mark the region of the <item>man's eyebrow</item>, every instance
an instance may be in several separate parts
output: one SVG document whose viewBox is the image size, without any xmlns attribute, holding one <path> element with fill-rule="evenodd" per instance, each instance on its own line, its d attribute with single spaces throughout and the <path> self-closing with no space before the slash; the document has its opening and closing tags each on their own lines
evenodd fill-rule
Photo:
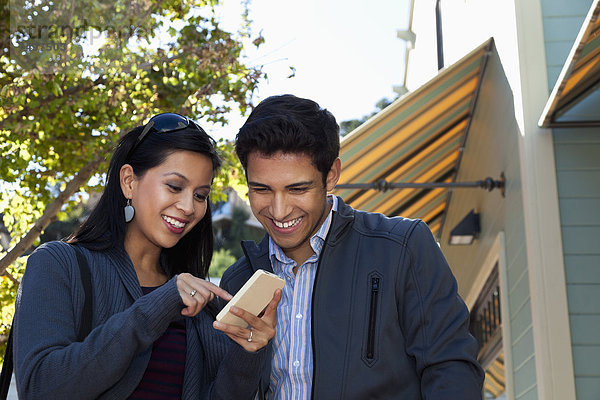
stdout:
<svg viewBox="0 0 600 400">
<path fill-rule="evenodd" d="M 248 181 L 248 186 L 252 186 L 259 187 L 269 188 L 269 186 L 268 185 L 257 182 L 252 181 Z"/>
<path fill-rule="evenodd" d="M 312 181 L 303 181 L 290 184 L 285 186 L 287 188 L 294 188 L 301 187 L 310 186 L 314 184 L 314 181 L 310 180 Z M 269 185 L 253 181 L 249 181 L 247 186 L 266 188 L 270 188 L 270 186 Z"/>
<path fill-rule="evenodd" d="M 314 181 L 310 180 L 312 181 L 304 181 L 291 184 L 286 186 L 286 188 L 292 188 L 301 187 L 310 186 L 314 184 Z"/>
</svg>

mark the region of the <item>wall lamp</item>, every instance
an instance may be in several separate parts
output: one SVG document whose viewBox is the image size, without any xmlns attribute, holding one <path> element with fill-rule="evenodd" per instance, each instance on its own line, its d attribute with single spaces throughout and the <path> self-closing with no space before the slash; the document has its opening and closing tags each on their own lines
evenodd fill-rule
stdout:
<svg viewBox="0 0 600 400">
<path fill-rule="evenodd" d="M 472 210 L 450 231 L 449 245 L 471 245 L 476 237 L 477 238 L 480 232 L 480 215 Z"/>
</svg>

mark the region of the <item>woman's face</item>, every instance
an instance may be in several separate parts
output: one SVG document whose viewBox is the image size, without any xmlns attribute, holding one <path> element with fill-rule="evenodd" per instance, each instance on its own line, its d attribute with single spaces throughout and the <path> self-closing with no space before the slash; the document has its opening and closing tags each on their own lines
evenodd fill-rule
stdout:
<svg viewBox="0 0 600 400">
<path fill-rule="evenodd" d="M 171 248 L 196 225 L 205 216 L 213 175 L 213 166 L 210 158 L 204 155 L 189 151 L 176 151 L 168 156 L 164 162 L 160 165 L 148 170 L 142 177 L 132 176 L 130 186 L 131 192 L 131 204 L 135 210 L 135 215 L 132 221 L 127 224 L 127 240 L 139 247 L 147 244 L 161 248 Z"/>
</svg>

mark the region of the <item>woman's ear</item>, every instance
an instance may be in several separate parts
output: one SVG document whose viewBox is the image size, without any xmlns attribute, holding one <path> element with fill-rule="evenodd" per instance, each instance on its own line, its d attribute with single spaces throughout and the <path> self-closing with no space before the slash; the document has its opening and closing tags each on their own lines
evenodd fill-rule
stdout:
<svg viewBox="0 0 600 400">
<path fill-rule="evenodd" d="M 126 199 L 131 199 L 133 194 L 135 181 L 136 181 L 136 177 L 134 172 L 132 166 L 128 164 L 124 164 L 120 170 L 120 184 L 123 194 Z"/>
</svg>

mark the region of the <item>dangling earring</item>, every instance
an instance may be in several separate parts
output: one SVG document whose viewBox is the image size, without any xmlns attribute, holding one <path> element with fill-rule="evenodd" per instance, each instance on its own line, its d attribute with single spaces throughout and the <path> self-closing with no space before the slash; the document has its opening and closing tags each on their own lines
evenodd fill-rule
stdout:
<svg viewBox="0 0 600 400">
<path fill-rule="evenodd" d="M 125 222 L 128 223 L 133 219 L 135 212 L 134 207 L 131 205 L 130 200 L 131 199 L 127 199 L 127 203 L 125 207 L 124 206 Z"/>
</svg>

